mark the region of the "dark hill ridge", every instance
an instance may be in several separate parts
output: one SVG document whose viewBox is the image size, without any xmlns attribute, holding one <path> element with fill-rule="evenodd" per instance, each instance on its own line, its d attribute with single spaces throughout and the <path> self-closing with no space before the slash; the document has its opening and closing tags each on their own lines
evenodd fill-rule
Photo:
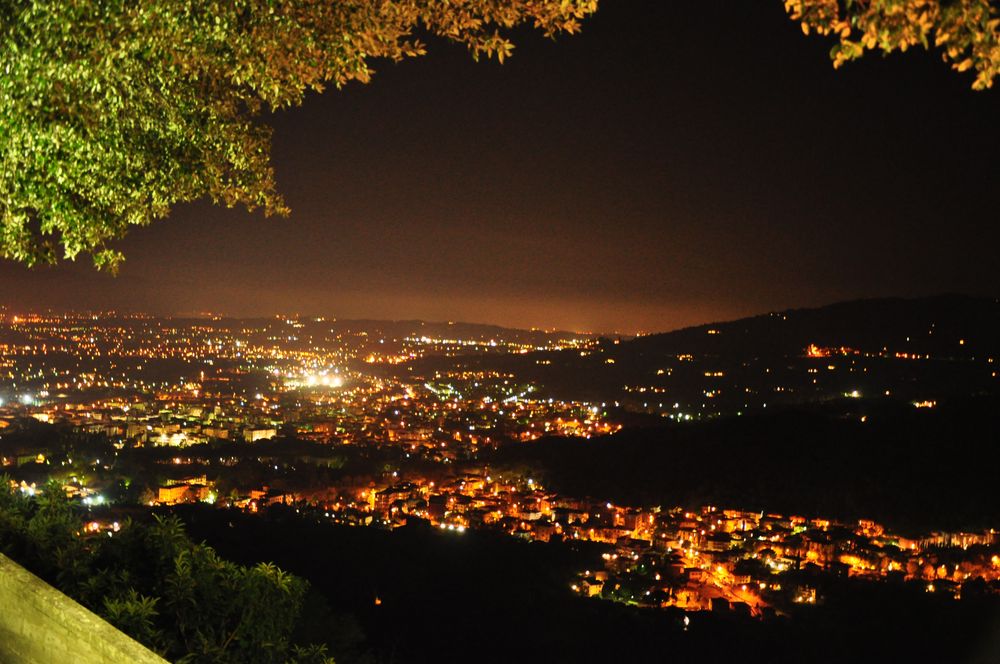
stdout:
<svg viewBox="0 0 1000 664">
<path fill-rule="evenodd" d="M 748 357 L 801 355 L 810 343 L 822 347 L 847 347 L 869 352 L 886 351 L 954 358 L 967 358 L 1000 355 L 1000 300 L 956 295 L 943 295 L 914 299 L 892 298 L 847 301 L 818 308 L 786 310 L 728 322 L 708 324 L 639 338 L 622 344 L 619 353 L 637 352 L 686 353 Z"/>
<path fill-rule="evenodd" d="M 846 302 L 819 308 L 771 313 L 730 322 L 704 325 L 627 341 L 606 339 L 589 348 L 484 357 L 430 358 L 413 363 L 413 371 L 427 374 L 446 369 L 501 370 L 542 386 L 537 394 L 611 404 L 619 403 L 631 410 L 668 416 L 703 417 L 751 412 L 770 405 L 811 403 L 852 396 L 885 396 L 914 401 L 996 392 L 1000 350 L 1000 304 L 996 299 L 948 295 L 915 299 L 883 299 Z M 828 356 L 809 357 L 808 346 L 837 349 Z"/>
</svg>

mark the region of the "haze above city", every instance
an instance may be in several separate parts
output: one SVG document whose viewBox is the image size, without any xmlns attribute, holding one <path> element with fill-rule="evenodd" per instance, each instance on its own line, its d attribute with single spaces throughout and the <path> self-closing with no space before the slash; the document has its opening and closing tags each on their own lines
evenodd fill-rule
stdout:
<svg viewBox="0 0 1000 664">
<path fill-rule="evenodd" d="M 4 303 L 18 309 L 125 309 L 166 314 L 212 312 L 235 316 L 265 316 L 277 313 L 354 318 L 457 320 L 599 332 L 660 331 L 767 311 L 883 295 L 913 296 L 952 291 L 991 296 L 1000 285 L 992 249 L 1000 239 L 989 194 L 996 181 L 998 96 L 975 93 L 932 53 L 867 58 L 834 72 L 823 40 L 806 39 L 779 4 L 717 3 L 647 3 L 640 21 L 634 3 L 609 3 L 587 22 L 581 35 L 549 41 L 530 31 L 518 35 L 516 55 L 504 64 L 471 61 L 463 48 L 435 42 L 427 57 L 399 64 L 379 63 L 373 83 L 310 96 L 303 106 L 274 116 L 276 177 L 293 213 L 284 220 L 201 204 L 180 206 L 165 220 L 135 231 L 120 245 L 128 257 L 118 278 L 95 272 L 86 257 L 71 265 L 30 271 L 7 261 L 0 264 Z"/>
</svg>

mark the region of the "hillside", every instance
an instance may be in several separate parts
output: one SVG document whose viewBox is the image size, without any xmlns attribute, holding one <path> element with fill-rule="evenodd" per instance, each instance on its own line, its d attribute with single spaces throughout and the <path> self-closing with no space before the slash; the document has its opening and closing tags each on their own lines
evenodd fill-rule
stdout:
<svg viewBox="0 0 1000 664">
<path fill-rule="evenodd" d="M 862 351 L 918 354 L 941 358 L 970 358 L 1000 355 L 1000 300 L 958 295 L 943 295 L 916 299 L 891 298 L 848 301 L 817 308 L 786 310 L 728 322 L 708 324 L 660 334 L 649 335 L 621 345 L 623 353 L 688 353 L 748 357 L 801 355 L 811 343 L 819 347 L 845 347 Z"/>
<path fill-rule="evenodd" d="M 539 394 L 621 404 L 630 410 L 666 416 L 703 417 L 751 412 L 773 405 L 812 403 L 852 396 L 889 395 L 902 400 L 927 400 L 996 392 L 1000 347 L 1000 304 L 997 300 L 951 295 L 916 299 L 888 299 L 847 302 L 816 308 L 772 313 L 725 323 L 716 323 L 624 341 L 606 339 L 586 350 L 570 349 L 513 356 L 429 358 L 413 363 L 413 370 L 429 374 L 436 371 L 475 370 L 504 371 L 540 386 Z"/>
</svg>

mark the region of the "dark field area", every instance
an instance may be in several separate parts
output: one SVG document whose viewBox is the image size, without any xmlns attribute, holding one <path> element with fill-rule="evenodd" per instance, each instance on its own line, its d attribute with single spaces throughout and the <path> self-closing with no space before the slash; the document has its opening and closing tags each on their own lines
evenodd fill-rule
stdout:
<svg viewBox="0 0 1000 664">
<path fill-rule="evenodd" d="M 665 427 L 627 428 L 615 435 L 590 440 L 555 438 L 500 449 L 491 460 L 498 466 L 533 469 L 547 486 L 565 495 L 589 496 L 626 505 L 700 506 L 705 504 L 849 520 L 871 517 L 903 530 L 990 528 L 1000 520 L 1000 500 L 995 481 L 1000 463 L 1000 402 L 994 397 L 944 403 L 932 409 L 917 409 L 906 403 L 878 402 L 823 406 Z"/>
</svg>

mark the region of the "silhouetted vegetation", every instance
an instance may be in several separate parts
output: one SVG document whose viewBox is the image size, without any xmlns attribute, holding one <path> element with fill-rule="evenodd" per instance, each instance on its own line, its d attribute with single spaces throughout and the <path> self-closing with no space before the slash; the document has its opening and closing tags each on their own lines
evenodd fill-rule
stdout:
<svg viewBox="0 0 1000 664">
<path fill-rule="evenodd" d="M 220 557 L 209 545 L 192 542 L 178 518 L 158 518 L 149 525 L 126 522 L 111 530 L 87 528 L 74 503 L 68 499 L 58 483 L 49 483 L 34 498 L 11 488 L 7 476 L 0 477 L 0 550 L 110 621 L 114 625 L 172 661 L 221 663 L 332 662 L 324 645 L 302 647 L 292 642 L 292 632 L 300 622 L 309 584 L 267 562 L 244 567 Z"/>
</svg>

